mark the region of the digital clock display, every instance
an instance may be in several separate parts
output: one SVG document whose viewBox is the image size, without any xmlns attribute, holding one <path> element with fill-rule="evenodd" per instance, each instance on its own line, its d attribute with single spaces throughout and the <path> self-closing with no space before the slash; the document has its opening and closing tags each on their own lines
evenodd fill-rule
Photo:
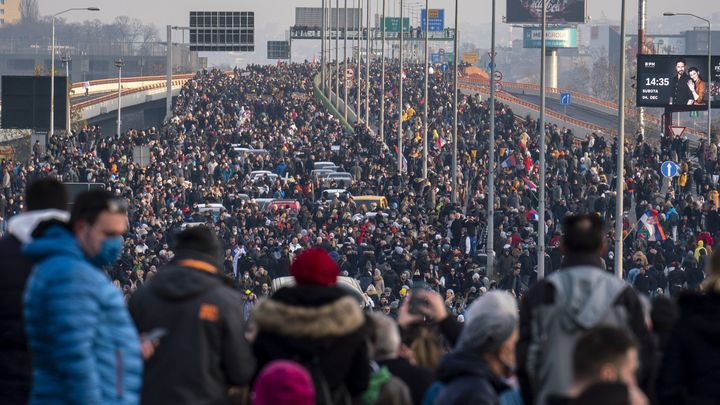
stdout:
<svg viewBox="0 0 720 405">
<path fill-rule="evenodd" d="M 663 55 L 638 55 L 636 84 L 637 96 L 637 106 L 642 107 L 660 107 L 669 108 L 675 111 L 705 110 L 709 99 L 713 108 L 720 106 L 720 98 L 714 95 L 718 94 L 717 87 L 720 82 L 720 57 L 713 57 L 711 69 L 712 73 L 710 83 L 708 83 L 708 56 L 693 55 L 689 56 Z"/>
</svg>

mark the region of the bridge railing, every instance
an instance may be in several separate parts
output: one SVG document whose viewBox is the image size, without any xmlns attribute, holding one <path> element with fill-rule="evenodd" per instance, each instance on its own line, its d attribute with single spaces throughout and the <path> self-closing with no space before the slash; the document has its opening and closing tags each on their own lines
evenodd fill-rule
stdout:
<svg viewBox="0 0 720 405">
<path fill-rule="evenodd" d="M 107 101 L 116 100 L 118 96 L 116 92 L 112 92 L 114 93 L 109 94 L 79 103 L 73 106 L 81 109 L 89 106 L 101 103 Z M 140 92 L 166 87 L 166 82 L 158 83 L 150 85 L 121 91 L 121 96 L 123 96 L 135 93 Z M 172 81 L 172 86 L 181 86 L 188 80 L 182 79 L 176 79 Z"/>
<path fill-rule="evenodd" d="M 546 87 L 546 92 L 550 94 L 570 93 L 573 98 L 587 102 L 598 106 L 617 111 L 618 109 L 618 104 L 614 102 L 597 98 L 586 94 L 580 93 L 567 89 Z M 539 92 L 540 88 L 539 84 L 508 82 L 503 82 L 501 87 L 522 90 L 531 90 Z M 460 80 L 466 82 L 489 87 L 489 80 L 482 78 L 465 78 Z M 662 126 L 662 120 L 655 115 L 647 114 L 644 119 L 657 126 Z M 705 136 L 703 132 L 691 128 L 687 128 L 688 134 L 700 137 Z M 637 111 L 635 107 L 626 107 L 625 110 L 629 117 L 633 117 L 637 116 Z M 610 131 L 616 133 L 615 129 Z"/>
</svg>

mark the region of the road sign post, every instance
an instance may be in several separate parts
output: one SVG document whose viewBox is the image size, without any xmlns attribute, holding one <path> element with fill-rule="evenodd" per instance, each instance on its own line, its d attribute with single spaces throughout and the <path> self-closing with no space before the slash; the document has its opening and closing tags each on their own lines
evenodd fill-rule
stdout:
<svg viewBox="0 0 720 405">
<path fill-rule="evenodd" d="M 560 94 L 560 103 L 564 108 L 564 115 L 567 115 L 567 106 L 570 105 L 571 101 L 571 93 L 567 92 L 563 92 L 561 93 Z"/>
<path fill-rule="evenodd" d="M 679 171 L 678 165 L 674 162 L 672 161 L 666 161 L 662 163 L 661 168 L 661 173 L 664 177 L 671 178 L 677 176 Z"/>
<path fill-rule="evenodd" d="M 669 128 L 673 135 L 678 136 L 682 136 L 686 128 L 685 126 L 680 126 L 670 125 Z"/>
</svg>

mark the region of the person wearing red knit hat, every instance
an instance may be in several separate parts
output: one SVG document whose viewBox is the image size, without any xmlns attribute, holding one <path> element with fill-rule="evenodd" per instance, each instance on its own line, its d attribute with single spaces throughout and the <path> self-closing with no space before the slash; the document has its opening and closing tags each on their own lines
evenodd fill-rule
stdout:
<svg viewBox="0 0 720 405">
<path fill-rule="evenodd" d="M 368 350 L 366 342 L 367 334 L 365 318 L 358 301 L 337 284 L 338 266 L 326 251 L 321 248 L 311 248 L 300 253 L 292 264 L 290 271 L 296 282 L 295 286 L 281 288 L 270 297 L 259 301 L 255 307 L 251 319 L 257 332 L 253 342 L 253 351 L 258 362 L 258 371 L 274 360 L 293 360 L 305 367 L 311 375 L 316 394 L 316 404 L 348 403 L 359 398 L 367 388 L 370 372 Z"/>
</svg>

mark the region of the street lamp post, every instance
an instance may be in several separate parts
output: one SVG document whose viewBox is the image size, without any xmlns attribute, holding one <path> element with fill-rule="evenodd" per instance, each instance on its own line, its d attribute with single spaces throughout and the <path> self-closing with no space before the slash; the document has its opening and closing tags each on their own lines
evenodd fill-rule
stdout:
<svg viewBox="0 0 720 405">
<path fill-rule="evenodd" d="M 428 57 L 429 45 L 429 0 L 425 0 L 425 9 L 424 40 L 424 103 L 423 107 L 424 111 L 423 118 L 423 166 L 422 173 L 423 179 L 427 180 L 428 176 L 428 101 L 429 61 Z"/>
<path fill-rule="evenodd" d="M 662 16 L 690 16 L 703 21 L 707 24 L 708 42 L 708 61 L 706 83 L 707 105 L 707 132 L 708 142 L 712 144 L 711 127 L 711 98 L 712 76 L 712 57 L 711 26 L 711 21 L 707 19 L 691 13 L 681 13 L 665 12 Z"/>
<path fill-rule="evenodd" d="M 454 48 L 453 62 L 454 66 L 453 89 L 453 129 L 452 162 L 452 191 L 451 195 L 453 204 L 458 204 L 458 195 L 457 164 L 458 142 L 458 42 L 458 0 L 455 0 L 455 17 Z"/>
<path fill-rule="evenodd" d="M 117 120 L 117 129 L 116 134 L 119 136 L 121 133 L 121 94 L 122 88 L 121 84 L 122 78 L 122 70 L 124 63 L 122 59 L 118 59 L 115 61 L 115 65 L 118 69 L 118 97 Z"/>
<path fill-rule="evenodd" d="M 545 202 L 546 186 L 545 181 L 546 171 L 545 152 L 546 154 L 545 139 L 546 86 L 546 40 L 547 18 L 547 0 L 542 0 L 542 6 L 541 49 L 541 68 L 540 83 L 541 97 L 539 139 L 539 177 L 538 214 L 537 267 L 537 279 L 544 279 L 545 247 Z"/>
<path fill-rule="evenodd" d="M 51 53 L 51 70 L 50 74 L 51 78 L 50 112 L 50 127 L 48 132 L 49 136 L 52 136 L 54 132 L 54 95 L 55 59 L 55 19 L 59 16 L 68 12 L 75 11 L 99 11 L 100 9 L 96 7 L 88 7 L 86 8 L 70 8 L 52 15 L 52 30 Z"/>
<path fill-rule="evenodd" d="M 65 66 L 66 74 L 66 85 L 69 89 L 71 88 L 70 83 L 69 67 L 72 60 L 69 55 L 64 55 L 61 60 Z M 70 134 L 71 128 L 71 112 L 68 104 L 68 108 L 66 108 L 66 134 Z M 68 96 L 69 98 L 69 93 Z"/>
<path fill-rule="evenodd" d="M 614 258 L 615 274 L 618 278 L 623 279 L 623 247 L 624 237 L 623 233 L 624 195 L 624 154 L 625 132 L 625 85 L 626 59 L 626 53 L 621 41 L 620 64 L 618 86 L 618 126 L 616 176 L 616 201 L 615 224 L 615 251 Z M 621 0 L 621 20 L 620 39 L 625 38 L 626 24 L 626 0 Z"/>
<path fill-rule="evenodd" d="M 487 234 L 486 251 L 487 257 L 486 261 L 487 275 L 492 278 L 494 272 L 494 260 L 495 256 L 494 247 L 494 203 L 495 159 L 495 95 L 496 89 L 494 76 L 496 67 L 494 62 L 495 54 L 495 22 L 496 0 L 492 0 L 491 15 L 491 44 L 490 67 L 491 71 L 490 78 L 490 127 L 488 157 L 488 163 L 487 208 Z"/>
</svg>

